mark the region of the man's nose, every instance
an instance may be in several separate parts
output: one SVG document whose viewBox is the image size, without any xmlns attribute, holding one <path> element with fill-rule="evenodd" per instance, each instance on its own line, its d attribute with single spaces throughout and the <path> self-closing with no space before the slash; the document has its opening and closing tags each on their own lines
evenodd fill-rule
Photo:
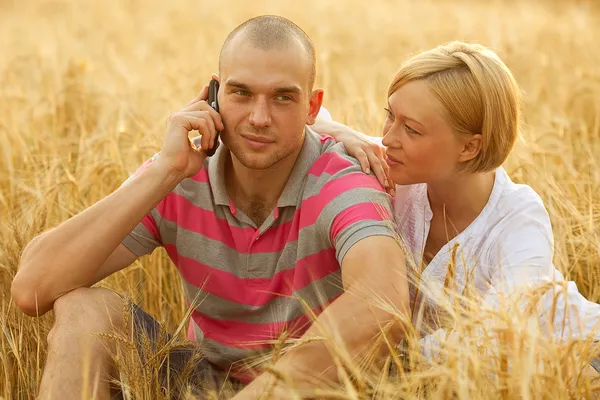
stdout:
<svg viewBox="0 0 600 400">
<path fill-rule="evenodd" d="M 271 118 L 267 100 L 263 98 L 257 98 L 253 105 L 253 108 L 249 119 L 251 124 L 257 127 L 265 127 L 271 125 Z"/>
</svg>

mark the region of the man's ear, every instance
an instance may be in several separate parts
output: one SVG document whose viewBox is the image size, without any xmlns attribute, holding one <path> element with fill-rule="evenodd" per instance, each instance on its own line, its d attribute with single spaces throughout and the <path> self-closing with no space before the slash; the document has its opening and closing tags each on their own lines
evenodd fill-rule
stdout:
<svg viewBox="0 0 600 400">
<path fill-rule="evenodd" d="M 481 151 L 483 143 L 481 134 L 476 134 L 467 138 L 464 143 L 462 150 L 459 156 L 458 162 L 465 162 L 474 159 Z"/>
<path fill-rule="evenodd" d="M 323 102 L 323 97 L 324 93 L 323 89 L 316 89 L 312 91 L 311 96 L 309 102 L 309 111 L 307 116 L 306 125 L 312 125 L 314 124 Z"/>
</svg>

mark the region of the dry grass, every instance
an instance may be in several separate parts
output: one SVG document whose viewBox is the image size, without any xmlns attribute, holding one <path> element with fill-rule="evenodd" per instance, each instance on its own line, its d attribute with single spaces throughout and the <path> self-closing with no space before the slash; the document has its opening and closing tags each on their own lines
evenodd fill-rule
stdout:
<svg viewBox="0 0 600 400">
<path fill-rule="evenodd" d="M 8 290 L 24 245 L 37 234 L 65 220 L 110 193 L 147 157 L 158 149 L 166 115 L 186 103 L 217 68 L 218 49 L 226 34 L 238 23 L 256 14 L 275 13 L 290 17 L 308 31 L 318 47 L 319 83 L 326 91 L 326 104 L 336 119 L 379 136 L 386 86 L 401 61 L 409 54 L 454 39 L 480 42 L 495 49 L 513 70 L 526 96 L 524 139 L 505 166 L 516 181 L 528 183 L 542 196 L 552 217 L 556 240 L 556 266 L 578 284 L 580 291 L 594 302 L 600 300 L 600 51 L 600 7 L 592 1 L 484 1 L 322 1 L 285 2 L 120 0 L 97 2 L 0 0 L 0 303 L 0 399 L 33 399 L 45 357 L 45 338 L 52 316 L 35 319 L 22 316 L 11 302 Z M 330 398 L 358 399 L 427 398 L 588 398 L 594 386 L 580 374 L 592 350 L 589 343 L 554 344 L 519 311 L 484 310 L 472 301 L 447 306 L 456 335 L 446 341 L 437 360 L 426 364 L 410 339 L 406 360 L 391 350 L 388 364 L 405 364 L 411 372 L 396 368 L 390 375 L 358 365 L 346 366 L 355 376 Z M 105 285 L 129 293 L 173 332 L 186 313 L 179 279 L 164 253 L 160 252 L 105 281 Z M 120 359 L 132 398 L 161 398 L 157 390 L 141 378 L 139 367 L 125 357 Z"/>
</svg>

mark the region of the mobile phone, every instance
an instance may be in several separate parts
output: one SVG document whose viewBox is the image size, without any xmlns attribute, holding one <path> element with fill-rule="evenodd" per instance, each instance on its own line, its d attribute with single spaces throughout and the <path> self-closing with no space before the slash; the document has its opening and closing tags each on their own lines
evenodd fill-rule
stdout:
<svg viewBox="0 0 600 400">
<path fill-rule="evenodd" d="M 219 84 L 217 80 L 212 79 L 209 84 L 208 104 L 216 111 L 219 112 L 219 108 L 218 103 L 217 96 L 219 88 Z M 208 149 L 206 152 L 207 156 L 213 156 L 216 150 L 216 145 L 219 139 L 220 132 L 218 130 L 216 133 L 215 139 L 213 143 L 213 147 Z"/>
</svg>

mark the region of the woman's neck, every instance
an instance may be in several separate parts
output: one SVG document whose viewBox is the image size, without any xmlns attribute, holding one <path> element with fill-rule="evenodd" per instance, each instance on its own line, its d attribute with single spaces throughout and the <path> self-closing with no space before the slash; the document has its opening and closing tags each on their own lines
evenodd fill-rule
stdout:
<svg viewBox="0 0 600 400">
<path fill-rule="evenodd" d="M 434 217 L 445 217 L 454 224 L 458 232 L 460 232 L 473 222 L 481 212 L 489 200 L 494 185 L 495 175 L 495 171 L 484 173 L 460 173 L 453 176 L 452 178 L 442 182 L 428 183 L 427 188 L 429 201 Z"/>
</svg>

